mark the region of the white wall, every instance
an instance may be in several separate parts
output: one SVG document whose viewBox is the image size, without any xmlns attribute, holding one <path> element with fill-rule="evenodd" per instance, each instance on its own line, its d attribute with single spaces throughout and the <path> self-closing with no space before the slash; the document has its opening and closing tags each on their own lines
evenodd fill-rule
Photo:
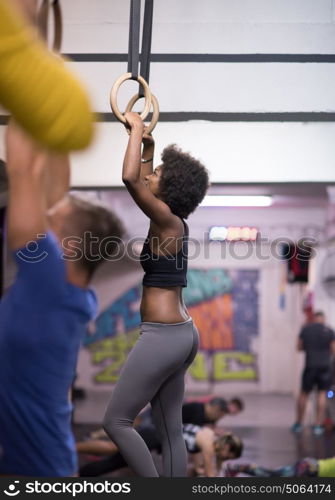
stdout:
<svg viewBox="0 0 335 500">
<path fill-rule="evenodd" d="M 155 163 L 160 164 L 160 154 L 166 145 L 176 143 L 185 151 L 189 151 L 196 157 L 202 160 L 210 172 L 211 183 L 252 182 L 305 182 L 310 181 L 329 182 L 335 180 L 335 144 L 334 139 L 335 123 L 288 124 L 284 123 L 225 123 L 193 122 L 179 123 L 161 123 L 157 125 Z M 123 157 L 128 137 L 120 123 L 99 123 L 97 127 L 97 137 L 95 143 L 89 150 L 72 156 L 72 185 L 78 187 L 109 187 L 122 185 L 121 176 Z M 5 158 L 3 143 L 0 144 L 0 157 Z M 3 139 L 4 127 L 0 127 L 0 139 Z"/>
<path fill-rule="evenodd" d="M 335 49 L 334 0 L 181 0 L 155 0 L 152 53 L 233 54 L 333 54 Z M 158 152 L 172 141 L 204 160 L 210 171 L 212 182 L 335 181 L 335 159 L 334 122 L 305 122 L 302 114 L 299 122 L 278 121 L 274 123 L 245 121 L 245 117 L 234 117 L 233 122 L 221 121 L 167 121 L 159 123 L 155 132 Z M 333 63 L 256 63 L 252 62 L 218 63 L 170 63 L 152 63 L 150 84 L 159 101 L 162 113 L 196 112 L 223 113 L 266 113 L 260 119 L 268 120 L 273 112 L 335 112 L 334 92 L 335 72 Z M 64 53 L 127 53 L 129 0 L 72 0 L 62 2 L 64 14 Z M 120 123 L 103 123 L 98 125 L 97 141 L 87 154 L 74 157 L 73 186 L 120 186 L 120 171 L 127 137 Z M 70 65 L 76 70 L 88 87 L 96 111 L 109 112 L 109 91 L 116 78 L 127 70 L 126 62 L 75 62 Z M 121 110 L 136 88 L 135 84 L 125 84 L 120 93 Z"/>
<path fill-rule="evenodd" d="M 313 63 L 308 64 L 294 63 L 211 63 L 187 62 L 179 63 L 167 62 L 165 63 L 152 63 L 150 78 L 152 92 L 158 97 L 161 111 L 167 112 L 286 112 L 331 111 L 335 109 L 335 98 L 332 90 L 335 79 L 335 68 L 333 64 Z M 96 110 L 102 112 L 110 112 L 109 97 L 110 90 L 115 80 L 125 72 L 125 62 L 72 62 L 69 66 L 78 72 L 90 88 Z M 126 82 L 121 88 L 119 94 L 119 109 L 124 109 L 131 95 L 137 92 L 138 86 L 135 82 Z"/>
<path fill-rule="evenodd" d="M 204 4 L 203 0 L 155 0 L 152 52 L 167 53 L 177 52 L 187 53 L 333 53 L 335 48 L 333 0 L 207 0 Z M 129 1 L 121 0 L 72 0 L 63 2 L 65 17 L 64 51 L 70 53 L 81 52 L 92 53 L 97 52 L 110 53 L 125 52 L 127 48 L 127 35 L 129 12 Z"/>
<path fill-rule="evenodd" d="M 333 2 L 329 0 L 210 0 L 206 2 L 189 0 L 155 0 L 152 52 L 157 53 L 294 53 L 330 54 L 334 49 L 335 39 L 333 12 Z M 210 170 L 212 182 L 243 182 L 335 180 L 333 128 L 333 123 L 315 123 L 307 125 L 300 123 L 231 123 L 195 122 L 171 123 L 160 123 L 156 130 L 158 149 L 171 142 L 176 142 L 204 161 Z M 158 98 L 163 112 L 197 111 L 210 112 L 286 112 L 331 111 L 335 109 L 334 94 L 335 72 L 332 64 L 179 63 L 153 63 L 151 70 L 151 87 Z M 68 32 L 64 45 L 65 52 L 126 52 L 128 37 L 128 14 L 129 2 L 108 2 L 100 0 L 92 5 L 78 13 L 74 1 L 66 3 L 65 17 L 68 23 Z M 113 159 L 113 165 L 121 165 L 125 140 L 116 129 L 122 125 L 104 124 L 101 128 L 101 138 L 89 158 L 95 169 L 78 159 L 75 163 L 74 185 L 118 185 L 121 178 L 110 174 L 110 165 L 102 157 Z M 113 81 L 126 70 L 126 63 L 73 63 L 89 86 L 96 110 L 109 111 L 108 94 Z M 121 110 L 134 90 L 126 86 L 120 93 Z M 76 28 L 76 35 L 71 37 L 71 28 Z"/>
</svg>

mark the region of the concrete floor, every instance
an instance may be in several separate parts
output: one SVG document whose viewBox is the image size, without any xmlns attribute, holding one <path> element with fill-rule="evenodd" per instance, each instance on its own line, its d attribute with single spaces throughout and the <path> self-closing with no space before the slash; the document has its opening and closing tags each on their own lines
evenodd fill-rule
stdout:
<svg viewBox="0 0 335 500">
<path fill-rule="evenodd" d="M 289 429 L 294 420 L 295 401 L 293 397 L 288 395 L 262 394 L 245 394 L 239 396 L 245 401 L 245 411 L 238 416 L 228 416 L 219 421 L 219 427 L 232 430 L 244 440 L 244 453 L 239 461 L 257 463 L 271 468 L 293 463 L 300 458 L 307 456 L 319 458 L 331 457 L 335 455 L 335 431 L 329 432 L 320 437 L 314 437 L 311 431 L 311 426 L 313 415 L 313 400 L 310 404 L 306 416 L 306 426 L 302 435 L 298 436 L 292 434 Z M 78 436 L 100 425 L 109 397 L 109 393 L 103 392 L 93 392 L 88 394 L 85 399 L 76 401 L 74 416 L 75 431 Z"/>
</svg>

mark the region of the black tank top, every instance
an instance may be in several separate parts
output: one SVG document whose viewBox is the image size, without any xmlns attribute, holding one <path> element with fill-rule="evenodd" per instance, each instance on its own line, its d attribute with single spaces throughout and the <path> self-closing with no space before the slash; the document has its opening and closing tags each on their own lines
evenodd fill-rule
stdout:
<svg viewBox="0 0 335 500">
<path fill-rule="evenodd" d="M 184 228 L 184 232 L 181 250 L 176 254 L 159 255 L 152 252 L 150 248 L 150 239 L 149 234 L 144 243 L 140 258 L 141 264 L 145 274 L 143 280 L 143 286 L 162 287 L 178 286 L 187 287 L 187 281 L 186 277 L 187 271 L 188 249 L 188 236 L 189 232 L 187 224 L 183 220 Z"/>
</svg>

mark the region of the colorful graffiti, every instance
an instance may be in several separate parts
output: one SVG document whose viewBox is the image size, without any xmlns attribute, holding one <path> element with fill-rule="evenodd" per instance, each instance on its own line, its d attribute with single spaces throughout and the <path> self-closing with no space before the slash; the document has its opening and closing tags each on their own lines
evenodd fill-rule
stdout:
<svg viewBox="0 0 335 500">
<path fill-rule="evenodd" d="M 193 269 L 188 272 L 188 286 L 184 291 L 184 299 L 190 313 L 199 331 L 200 339 L 199 351 L 189 371 L 190 376 L 196 381 L 212 381 L 257 380 L 257 356 L 253 349 L 253 340 L 258 334 L 258 282 L 259 276 L 257 270 L 244 270 L 228 271 L 220 269 L 205 270 Z M 93 382 L 99 384 L 114 384 L 129 352 L 138 338 L 140 321 L 139 306 L 141 286 L 139 285 L 129 290 L 102 313 L 96 321 L 94 333 L 86 336 L 84 345 L 90 352 L 92 365 L 96 368 Z"/>
</svg>

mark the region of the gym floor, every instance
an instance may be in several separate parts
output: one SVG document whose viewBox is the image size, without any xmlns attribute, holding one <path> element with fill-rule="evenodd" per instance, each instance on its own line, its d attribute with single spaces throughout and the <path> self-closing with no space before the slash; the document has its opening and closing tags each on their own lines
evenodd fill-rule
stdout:
<svg viewBox="0 0 335 500">
<path fill-rule="evenodd" d="M 290 427 L 294 421 L 295 402 L 293 397 L 288 395 L 262 394 L 238 394 L 245 401 L 245 410 L 238 416 L 228 416 L 220 421 L 217 428 L 231 430 L 242 438 L 245 446 L 243 455 L 239 461 L 244 462 L 251 462 L 272 468 L 290 464 L 303 457 L 308 456 L 319 458 L 325 458 L 334 456 L 335 442 L 335 431 L 329 431 L 319 438 L 312 435 L 311 428 L 313 414 L 312 409 L 313 403 L 311 399 L 306 416 L 306 425 L 303 433 L 298 436 L 291 433 Z M 85 437 L 90 431 L 99 427 L 109 398 L 109 392 L 89 392 L 84 399 L 76 400 L 74 415 L 74 430 L 78 439 Z M 123 469 L 116 475 L 130 475 L 130 469 Z M 80 465 L 86 463 L 89 457 L 81 456 Z M 160 458 L 156 457 L 158 468 Z"/>
</svg>

